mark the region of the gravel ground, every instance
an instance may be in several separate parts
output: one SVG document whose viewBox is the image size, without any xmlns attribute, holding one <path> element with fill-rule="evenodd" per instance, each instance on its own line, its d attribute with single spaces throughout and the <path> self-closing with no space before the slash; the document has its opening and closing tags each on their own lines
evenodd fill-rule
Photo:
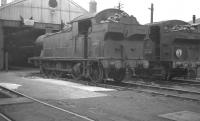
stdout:
<svg viewBox="0 0 200 121">
<path fill-rule="evenodd" d="M 97 121 L 171 121 L 160 117 L 158 115 L 175 112 L 182 111 L 190 111 L 200 113 L 200 103 L 162 96 L 127 90 L 119 91 L 114 90 L 106 91 L 99 91 L 98 92 L 98 88 L 85 85 L 77 86 L 77 84 L 73 84 L 66 82 L 55 80 L 50 80 L 56 82 L 57 83 L 48 82 L 49 80 L 43 81 L 35 81 L 34 78 L 28 78 L 23 76 L 32 71 L 15 71 L 17 72 L 0 73 L 0 83 L 12 83 L 22 85 L 15 90 L 25 93 L 25 94 L 47 102 L 57 106 L 77 113 L 91 118 Z M 37 117 L 39 116 L 36 114 L 42 113 L 46 114 L 48 118 L 48 116 L 57 118 L 57 113 L 61 119 L 55 120 L 58 121 L 63 120 L 64 116 L 62 119 L 63 113 L 59 114 L 58 112 L 43 113 L 48 111 L 42 106 L 30 104 L 24 104 L 22 105 L 8 105 L 4 107 L 4 112 L 17 119 L 20 118 L 16 112 L 19 110 L 25 110 L 20 113 L 29 117 L 29 114 L 26 114 L 26 112 L 33 112 L 32 108 L 36 110 L 40 109 L 40 111 L 32 114 Z M 73 119 L 71 116 L 70 121 L 78 121 L 78 119 Z M 93 88 L 97 90 L 88 90 Z"/>
<path fill-rule="evenodd" d="M 45 106 L 34 102 L 30 102 L 32 103 L 18 104 L 10 105 L 6 105 L 0 106 L 0 112 L 7 115 L 9 118 L 15 121 L 88 121 L 76 116 L 60 111 Z"/>
</svg>

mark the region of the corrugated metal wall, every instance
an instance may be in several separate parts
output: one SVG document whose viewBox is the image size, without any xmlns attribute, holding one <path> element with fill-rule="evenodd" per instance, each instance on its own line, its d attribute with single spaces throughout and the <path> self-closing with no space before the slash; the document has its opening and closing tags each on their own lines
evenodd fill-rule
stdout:
<svg viewBox="0 0 200 121">
<path fill-rule="evenodd" d="M 67 22 L 72 19 L 87 12 L 87 11 L 72 1 L 70 0 L 53 0 L 54 2 L 56 1 L 57 2 L 57 6 L 54 8 L 50 7 L 48 2 L 52 0 L 15 0 L 15 1 L 6 5 L 1 7 L 0 10 L 0 19 L 11 20 L 20 20 L 20 16 L 21 16 L 25 19 L 29 19 L 31 16 L 36 21 L 34 22 L 47 23 L 60 24 L 61 22 L 62 19 L 64 21 L 62 22 Z"/>
</svg>

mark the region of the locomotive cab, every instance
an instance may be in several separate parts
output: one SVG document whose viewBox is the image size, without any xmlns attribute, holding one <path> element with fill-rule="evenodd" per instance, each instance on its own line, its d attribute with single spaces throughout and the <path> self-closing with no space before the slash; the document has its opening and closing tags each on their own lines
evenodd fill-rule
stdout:
<svg viewBox="0 0 200 121">
<path fill-rule="evenodd" d="M 104 69 L 104 74 L 105 78 L 111 78 L 115 80 L 120 81 L 124 78 L 127 67 L 134 68 L 136 64 L 136 63 L 131 60 L 142 60 L 143 58 L 141 50 L 143 46 L 142 46 L 144 41 L 143 41 L 145 34 L 146 30 L 146 26 L 143 26 L 139 24 L 135 17 L 131 16 L 130 16 L 126 13 L 120 10 L 116 9 L 107 9 L 96 14 L 92 17 L 89 15 L 84 16 L 84 15 L 77 18 L 72 22 L 78 22 L 78 27 L 80 32 L 82 30 L 81 25 L 82 23 L 84 27 L 84 21 L 87 26 L 82 28 L 86 31 L 83 33 L 87 33 L 87 38 L 88 39 L 83 41 L 85 42 L 87 41 L 87 44 L 83 46 L 88 48 L 87 51 L 88 59 L 97 59 L 102 65 Z"/>
<path fill-rule="evenodd" d="M 91 29 L 92 25 L 91 20 L 89 19 L 87 20 L 85 20 L 78 22 L 78 33 L 83 35 L 88 34 L 90 30 L 88 29 Z"/>
</svg>

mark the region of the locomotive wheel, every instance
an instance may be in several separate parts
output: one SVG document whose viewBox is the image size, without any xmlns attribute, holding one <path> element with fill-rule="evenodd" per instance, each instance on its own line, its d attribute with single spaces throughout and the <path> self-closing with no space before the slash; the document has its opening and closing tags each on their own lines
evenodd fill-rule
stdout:
<svg viewBox="0 0 200 121">
<path fill-rule="evenodd" d="M 83 71 L 82 64 L 80 63 L 78 63 L 74 65 L 72 71 L 72 77 L 77 80 L 78 78 L 79 80 L 82 76 Z"/>
<path fill-rule="evenodd" d="M 57 77 L 56 72 L 57 71 L 51 71 L 49 77 L 52 78 L 56 78 Z"/>
<path fill-rule="evenodd" d="M 164 80 L 165 79 L 167 81 L 171 80 L 172 78 L 172 76 L 170 72 L 168 70 L 165 74 Z"/>
<path fill-rule="evenodd" d="M 51 75 L 51 71 L 49 70 L 45 70 L 44 72 L 45 76 L 49 78 Z"/>
<path fill-rule="evenodd" d="M 99 83 L 103 81 L 103 74 L 104 70 L 103 72 L 103 66 L 100 64 L 96 63 L 92 63 L 89 67 L 89 76 L 90 80 L 94 82 Z"/>
<path fill-rule="evenodd" d="M 59 71 L 56 71 L 55 73 L 55 77 L 60 78 L 64 77 L 63 76 L 63 72 Z"/>
<path fill-rule="evenodd" d="M 43 66 L 41 64 L 40 67 L 40 72 L 41 74 L 45 72 L 45 70 Z"/>
<path fill-rule="evenodd" d="M 48 75 L 48 71 L 44 68 L 41 68 L 40 71 L 40 73 L 46 75 L 47 76 Z"/>
<path fill-rule="evenodd" d="M 192 78 L 190 79 L 195 78 L 196 78 L 197 75 L 195 70 L 191 69 L 189 70 L 188 71 L 188 78 Z"/>
<path fill-rule="evenodd" d="M 44 73 L 47 78 L 52 78 L 53 76 L 53 72 L 49 70 L 45 70 L 45 73 Z"/>
<path fill-rule="evenodd" d="M 113 78 L 115 81 L 119 83 L 120 82 L 125 78 L 126 73 L 126 69 L 122 68 L 118 69 L 115 69 L 114 75 Z"/>
</svg>

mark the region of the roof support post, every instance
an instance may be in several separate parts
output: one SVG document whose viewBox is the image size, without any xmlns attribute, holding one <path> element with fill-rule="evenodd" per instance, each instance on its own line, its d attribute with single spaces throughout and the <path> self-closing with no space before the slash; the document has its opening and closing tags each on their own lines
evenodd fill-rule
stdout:
<svg viewBox="0 0 200 121">
<path fill-rule="evenodd" d="M 4 39 L 3 28 L 1 20 L 0 23 L 0 70 L 3 70 L 4 68 Z"/>
</svg>

